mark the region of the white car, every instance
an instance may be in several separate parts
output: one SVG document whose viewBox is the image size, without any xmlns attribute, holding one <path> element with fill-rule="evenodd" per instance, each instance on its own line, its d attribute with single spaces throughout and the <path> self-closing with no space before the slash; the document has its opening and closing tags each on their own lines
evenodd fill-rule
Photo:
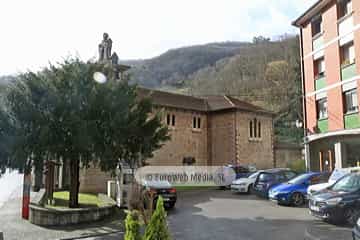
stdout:
<svg viewBox="0 0 360 240">
<path fill-rule="evenodd" d="M 255 182 L 257 177 L 260 172 L 261 171 L 259 171 L 252 174 L 247 178 L 240 178 L 236 180 L 233 181 L 231 185 L 231 189 L 233 192 L 240 193 L 249 193 L 251 188 Z"/>
<path fill-rule="evenodd" d="M 344 176 L 350 173 L 360 171 L 360 167 L 353 167 L 355 168 L 350 168 L 336 169 L 333 171 L 328 181 L 329 182 L 318 184 L 312 185 L 308 187 L 307 192 L 307 198 L 309 198 L 313 193 L 318 192 L 327 188 L 334 184 L 335 182 Z"/>
</svg>

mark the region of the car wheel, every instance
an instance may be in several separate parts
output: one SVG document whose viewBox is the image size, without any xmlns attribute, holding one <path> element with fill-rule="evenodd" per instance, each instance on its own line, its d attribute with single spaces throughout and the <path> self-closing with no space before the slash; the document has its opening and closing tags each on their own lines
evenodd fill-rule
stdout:
<svg viewBox="0 0 360 240">
<path fill-rule="evenodd" d="M 305 201 L 304 196 L 300 193 L 295 192 L 295 193 L 292 194 L 291 199 L 291 204 L 292 204 L 297 207 L 301 206 L 303 205 Z"/>
<path fill-rule="evenodd" d="M 347 223 L 348 223 L 352 226 L 354 226 L 355 225 L 357 221 L 360 216 L 360 210 L 356 210 L 355 208 L 347 208 L 344 213 L 344 217 Z"/>
</svg>

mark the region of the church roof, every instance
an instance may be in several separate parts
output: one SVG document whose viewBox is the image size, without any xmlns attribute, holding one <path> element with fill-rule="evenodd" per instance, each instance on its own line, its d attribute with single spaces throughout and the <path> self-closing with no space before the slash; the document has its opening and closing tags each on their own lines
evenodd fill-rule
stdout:
<svg viewBox="0 0 360 240">
<path fill-rule="evenodd" d="M 252 104 L 238 99 L 234 97 L 221 95 L 213 95 L 209 96 L 197 97 L 169 92 L 150 89 L 144 88 L 138 88 L 138 95 L 141 97 L 148 97 L 152 100 L 155 105 L 166 107 L 170 107 L 182 109 L 198 111 L 203 112 L 213 112 L 227 110 L 237 110 L 250 112 L 254 112 L 264 114 L 268 114 L 272 115 L 272 113 Z"/>
</svg>

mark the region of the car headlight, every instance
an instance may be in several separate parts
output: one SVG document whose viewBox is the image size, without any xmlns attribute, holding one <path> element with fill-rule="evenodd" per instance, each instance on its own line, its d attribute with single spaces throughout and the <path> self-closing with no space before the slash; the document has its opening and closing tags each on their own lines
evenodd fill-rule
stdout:
<svg viewBox="0 0 360 240">
<path fill-rule="evenodd" d="M 239 186 L 246 186 L 246 183 L 239 183 Z"/>
<path fill-rule="evenodd" d="M 340 197 L 336 198 L 333 198 L 329 200 L 325 201 L 327 205 L 333 206 L 336 205 L 342 201 L 342 198 Z"/>
<path fill-rule="evenodd" d="M 357 222 L 357 224 L 360 228 L 360 217 Z"/>
</svg>

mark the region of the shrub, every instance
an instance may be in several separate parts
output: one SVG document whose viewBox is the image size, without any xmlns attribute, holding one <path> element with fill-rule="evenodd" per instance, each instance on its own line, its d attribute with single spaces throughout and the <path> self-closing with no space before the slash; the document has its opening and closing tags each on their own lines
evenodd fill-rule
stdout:
<svg viewBox="0 0 360 240">
<path fill-rule="evenodd" d="M 125 236 L 125 240 L 141 240 L 140 229 L 140 225 L 138 217 L 138 214 L 134 211 L 132 211 L 127 214 L 127 215 L 125 223 L 126 231 Z"/>
<path fill-rule="evenodd" d="M 147 225 L 145 233 L 143 240 L 169 240 L 171 239 L 167 224 L 166 217 L 166 212 L 165 212 L 163 200 L 161 196 L 158 197 L 156 209 L 151 218 L 149 225 Z"/>
</svg>

